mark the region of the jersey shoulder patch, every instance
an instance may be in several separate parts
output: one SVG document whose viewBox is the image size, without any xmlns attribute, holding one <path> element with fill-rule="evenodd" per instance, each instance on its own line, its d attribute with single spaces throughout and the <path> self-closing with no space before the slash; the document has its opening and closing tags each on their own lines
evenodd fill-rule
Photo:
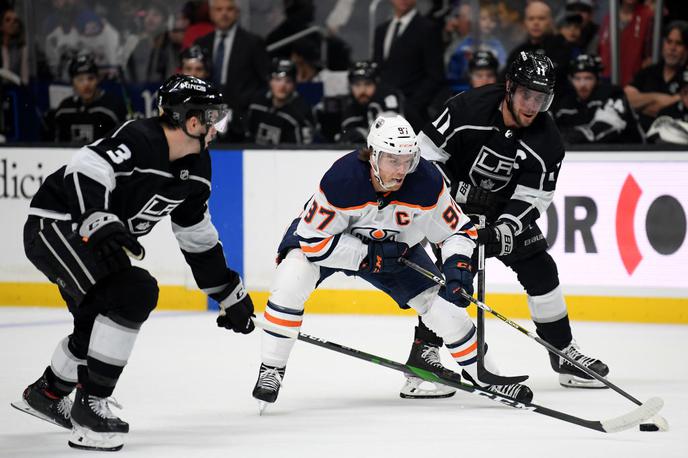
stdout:
<svg viewBox="0 0 688 458">
<path fill-rule="evenodd" d="M 425 159 L 421 158 L 417 168 L 413 173 L 407 175 L 400 189 L 392 194 L 391 199 L 400 203 L 426 208 L 436 205 L 444 186 L 444 182 L 442 176 L 435 166 Z"/>
<path fill-rule="evenodd" d="M 345 155 L 336 161 L 324 175 L 320 183 L 320 189 L 332 205 L 340 209 L 351 209 L 363 206 L 371 202 L 376 202 L 376 195 L 371 181 L 370 166 L 358 158 L 358 150 Z"/>
</svg>

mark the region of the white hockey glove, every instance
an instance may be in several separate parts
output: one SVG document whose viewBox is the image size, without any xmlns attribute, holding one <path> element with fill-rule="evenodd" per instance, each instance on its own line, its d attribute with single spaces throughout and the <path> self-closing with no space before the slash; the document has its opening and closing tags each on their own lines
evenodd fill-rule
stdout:
<svg viewBox="0 0 688 458">
<path fill-rule="evenodd" d="M 608 105 L 603 108 L 598 108 L 595 113 L 591 122 L 591 124 L 598 122 L 604 123 L 610 126 L 615 130 L 619 132 L 623 131 L 626 127 L 627 123 L 621 116 L 618 111 L 614 109 L 611 105 Z"/>
</svg>

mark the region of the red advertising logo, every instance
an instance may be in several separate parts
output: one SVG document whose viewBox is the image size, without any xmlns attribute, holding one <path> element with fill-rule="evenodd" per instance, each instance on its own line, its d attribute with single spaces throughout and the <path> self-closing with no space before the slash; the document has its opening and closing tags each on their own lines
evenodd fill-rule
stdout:
<svg viewBox="0 0 688 458">
<path fill-rule="evenodd" d="M 675 197 L 668 195 L 661 195 L 652 202 L 647 212 L 645 223 L 646 234 L 651 246 L 660 254 L 665 255 L 673 254 L 681 247 L 686 235 L 686 216 L 682 205 Z M 633 273 L 640 263 L 643 257 L 637 242 L 634 225 L 638 203 L 643 192 L 639 185 L 630 173 L 621 188 L 616 213 L 616 232 L 617 244 L 622 262 L 629 275 Z"/>
</svg>

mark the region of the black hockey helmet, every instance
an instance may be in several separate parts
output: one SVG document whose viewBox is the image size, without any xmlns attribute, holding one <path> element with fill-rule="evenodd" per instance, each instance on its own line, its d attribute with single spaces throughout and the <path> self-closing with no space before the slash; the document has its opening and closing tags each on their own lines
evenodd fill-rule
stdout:
<svg viewBox="0 0 688 458">
<path fill-rule="evenodd" d="M 294 63 L 290 60 L 286 59 L 281 59 L 275 58 L 272 62 L 271 75 L 270 73 L 271 78 L 278 77 L 289 77 L 292 81 L 296 81 L 296 67 Z"/>
<path fill-rule="evenodd" d="M 89 53 L 80 53 L 76 55 L 71 61 L 68 68 L 69 72 L 70 78 L 74 79 L 73 78 L 80 74 L 91 74 L 98 75 L 98 68 L 95 61 L 93 54 Z"/>
<path fill-rule="evenodd" d="M 499 66 L 499 64 L 496 58 L 492 52 L 485 50 L 479 50 L 473 54 L 472 58 L 469 62 L 469 71 L 473 72 L 472 71 L 480 69 L 488 69 L 496 72 Z"/>
<path fill-rule="evenodd" d="M 539 111 L 543 112 L 548 110 L 553 98 L 556 75 L 555 69 L 551 60 L 544 54 L 521 51 L 516 57 L 512 63 L 506 75 L 507 82 L 511 82 L 507 86 L 510 100 L 512 98 L 517 86 L 521 86 L 534 91 L 546 94 L 547 96 L 544 100 Z"/>
<path fill-rule="evenodd" d="M 377 82 L 378 76 L 378 68 L 377 63 L 367 60 L 361 60 L 353 63 L 348 72 L 348 80 L 351 85 L 356 81 L 363 80 Z"/>
<path fill-rule="evenodd" d="M 579 72 L 589 72 L 599 77 L 599 75 L 602 70 L 602 63 L 601 59 L 598 55 L 594 54 L 581 54 L 571 61 L 569 67 L 569 74 L 572 75 Z"/>
<path fill-rule="evenodd" d="M 186 129 L 186 120 L 195 115 L 198 119 L 209 128 L 213 126 L 218 132 L 222 133 L 226 131 L 229 111 L 222 99 L 222 94 L 210 83 L 195 77 L 181 74 L 175 74 L 167 79 L 158 90 L 158 107 L 161 112 L 161 116 L 173 125 L 180 127 L 188 135 L 195 138 L 201 138 L 205 136 L 192 136 Z"/>
</svg>

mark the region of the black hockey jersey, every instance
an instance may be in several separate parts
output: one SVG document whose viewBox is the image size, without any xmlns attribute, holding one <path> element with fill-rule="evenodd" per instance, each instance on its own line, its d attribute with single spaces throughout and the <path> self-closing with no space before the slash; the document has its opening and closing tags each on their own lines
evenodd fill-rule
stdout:
<svg viewBox="0 0 688 458">
<path fill-rule="evenodd" d="M 370 126 L 377 117 L 384 113 L 403 113 L 402 100 L 401 94 L 378 85 L 375 93 L 369 103 L 365 104 L 360 104 L 351 96 L 347 97 L 342 114 L 341 133 L 336 140 L 345 143 L 365 143 Z"/>
<path fill-rule="evenodd" d="M 103 137 L 125 120 L 126 110 L 120 99 L 101 91 L 88 106 L 76 95 L 68 97 L 61 102 L 54 115 L 54 141 L 86 144 Z"/>
<path fill-rule="evenodd" d="M 572 88 L 560 97 L 555 98 L 554 106 L 551 111 L 566 143 L 641 143 L 644 138 L 635 115 L 622 89 L 618 86 L 600 82 L 587 100 L 581 101 Z"/>
<path fill-rule="evenodd" d="M 498 193 L 506 202 L 498 214 L 500 219 L 505 219 L 514 223 L 519 234 L 545 212 L 552 200 L 560 168 L 565 152 L 559 133 L 550 115 L 540 112 L 529 127 L 522 129 L 508 128 L 504 125 L 500 105 L 505 96 L 505 85 L 493 84 L 462 93 L 448 100 L 439 116 L 424 127 L 418 138 L 422 156 L 429 160 L 445 164 L 442 168 L 452 184 L 452 196 L 460 180 Z"/>
<path fill-rule="evenodd" d="M 249 106 L 246 118 L 249 140 L 259 145 L 298 144 L 312 144 L 314 122 L 311 108 L 308 104 L 298 93 L 294 92 L 291 98 L 284 106 L 276 109 L 273 105 L 271 92 L 267 92 L 264 96 L 254 100 Z"/>
<path fill-rule="evenodd" d="M 173 232 L 200 288 L 209 295 L 220 292 L 235 279 L 236 274 L 228 269 L 216 229 L 211 223 L 207 202 L 210 195 L 211 163 L 208 151 L 189 155 L 170 163 L 168 143 L 158 117 L 126 122 L 110 136 L 79 149 L 69 163 L 47 177 L 31 201 L 29 214 L 52 219 L 78 221 L 82 214 L 92 209 L 100 209 L 116 214 L 131 233 L 137 237 L 148 234 L 157 223 L 166 216 L 171 215 Z"/>
</svg>

